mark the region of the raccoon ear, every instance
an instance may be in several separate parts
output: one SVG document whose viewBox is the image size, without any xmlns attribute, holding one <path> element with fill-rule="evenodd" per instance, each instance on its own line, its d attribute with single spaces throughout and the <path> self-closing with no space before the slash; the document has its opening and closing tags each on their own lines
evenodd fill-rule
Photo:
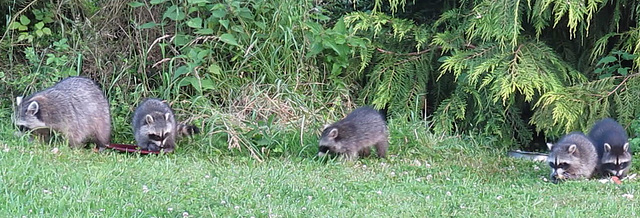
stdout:
<svg viewBox="0 0 640 218">
<path fill-rule="evenodd" d="M 338 130 L 339 129 L 335 128 L 331 130 L 328 135 L 329 138 L 336 138 L 338 135 Z"/>
<path fill-rule="evenodd" d="M 551 143 L 546 143 L 547 146 L 550 151 L 553 146 L 553 144 Z"/>
<path fill-rule="evenodd" d="M 171 119 L 170 114 L 171 113 L 165 113 L 165 117 L 164 115 L 166 121 L 170 121 L 170 117 Z"/>
<path fill-rule="evenodd" d="M 575 144 L 573 144 L 569 146 L 568 150 L 567 150 L 569 154 L 573 154 L 576 150 L 577 149 L 577 145 Z"/>
<path fill-rule="evenodd" d="M 322 129 L 323 130 L 329 127 L 331 125 L 329 124 L 325 124 Z"/>
<path fill-rule="evenodd" d="M 37 113 L 38 113 L 39 109 L 39 104 L 35 101 L 34 101 L 30 103 L 27 108 L 27 114 L 34 115 Z"/>
<path fill-rule="evenodd" d="M 146 124 L 152 124 L 154 123 L 154 119 L 151 115 L 147 114 L 145 117 Z"/>
<path fill-rule="evenodd" d="M 624 144 L 623 149 L 623 150 L 628 152 L 629 148 L 629 143 L 628 142 Z"/>
<path fill-rule="evenodd" d="M 606 152 L 610 152 L 611 149 L 611 145 L 608 143 L 604 143 L 604 151 Z"/>
<path fill-rule="evenodd" d="M 20 105 L 21 101 L 22 103 L 23 97 L 24 96 L 17 96 L 16 99 L 16 105 Z"/>
</svg>

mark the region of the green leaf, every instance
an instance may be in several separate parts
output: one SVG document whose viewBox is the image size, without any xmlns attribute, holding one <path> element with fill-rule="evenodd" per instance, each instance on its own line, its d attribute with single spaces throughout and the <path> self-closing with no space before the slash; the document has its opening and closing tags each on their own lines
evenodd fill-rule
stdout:
<svg viewBox="0 0 640 218">
<path fill-rule="evenodd" d="M 222 71 L 221 67 L 216 64 L 211 64 L 207 69 L 209 73 L 216 74 L 214 75 L 219 75 L 223 72 Z"/>
<path fill-rule="evenodd" d="M 179 82 L 179 86 L 185 86 L 190 85 L 197 90 L 199 91 L 197 92 L 201 92 L 204 90 L 211 90 L 215 89 L 215 84 L 211 79 L 207 78 L 203 78 L 199 79 L 195 77 L 191 76 L 189 76 L 184 78 Z"/>
<path fill-rule="evenodd" d="M 240 25 L 233 25 L 232 27 L 231 25 L 231 30 L 232 30 L 239 33 L 244 33 L 244 30 L 242 26 Z"/>
<path fill-rule="evenodd" d="M 603 58 L 596 64 L 598 65 L 611 63 L 616 61 L 618 59 L 613 56 L 607 56 Z"/>
<path fill-rule="evenodd" d="M 43 30 L 36 30 L 35 32 L 38 37 L 41 37 L 45 34 L 41 31 Z"/>
<path fill-rule="evenodd" d="M 27 25 L 31 22 L 29 18 L 24 15 L 21 15 L 20 18 L 20 22 L 21 24 L 26 26 Z"/>
<path fill-rule="evenodd" d="M 151 5 L 155 5 L 163 3 L 167 1 L 168 0 L 151 0 L 150 3 Z"/>
<path fill-rule="evenodd" d="M 635 59 L 636 55 L 627 53 L 626 52 L 622 54 L 622 59 L 627 60 L 631 60 Z"/>
<path fill-rule="evenodd" d="M 201 35 L 211 35 L 215 32 L 211 29 L 208 28 L 204 29 L 200 29 L 194 33 Z"/>
<path fill-rule="evenodd" d="M 23 25 L 18 22 L 12 22 L 9 27 L 9 29 L 15 30 L 13 29 L 18 29 L 23 26 Z"/>
<path fill-rule="evenodd" d="M 213 79 L 207 78 L 202 78 L 201 80 L 200 78 L 200 83 L 203 90 L 214 90 L 215 88 L 215 83 L 211 80 Z"/>
<path fill-rule="evenodd" d="M 223 27 L 224 25 L 225 29 L 229 29 L 229 20 L 220 20 L 218 21 Z"/>
<path fill-rule="evenodd" d="M 183 46 L 190 42 L 191 41 L 189 37 L 190 36 L 184 35 L 176 35 L 174 38 L 173 43 L 174 41 L 174 45 L 179 46 Z"/>
<path fill-rule="evenodd" d="M 625 68 L 619 68 L 617 69 L 617 73 L 623 76 L 626 76 L 628 73 L 628 67 L 623 67 Z"/>
<path fill-rule="evenodd" d="M 246 8 L 238 8 L 236 11 L 236 13 L 239 17 L 244 18 L 248 20 L 249 20 L 253 21 L 254 19 L 253 13 L 248 9 Z"/>
<path fill-rule="evenodd" d="M 211 12 L 211 16 L 217 18 L 221 18 L 225 17 L 227 13 L 226 10 L 222 9 L 217 9 L 219 10 L 215 10 Z"/>
<path fill-rule="evenodd" d="M 155 27 L 158 24 L 154 22 L 149 22 L 144 24 L 143 24 L 138 27 L 138 29 L 147 29 Z"/>
<path fill-rule="evenodd" d="M 198 52 L 196 56 L 197 59 L 200 60 L 204 60 L 204 58 L 210 54 L 210 50 L 202 50 Z"/>
<path fill-rule="evenodd" d="M 305 22 L 306 26 L 310 29 L 312 33 L 317 35 L 323 31 L 324 30 L 322 26 L 320 24 L 313 22 Z"/>
<path fill-rule="evenodd" d="M 612 74 L 610 73 L 606 73 L 601 75 L 597 78 L 601 79 L 604 79 L 612 76 Z"/>
<path fill-rule="evenodd" d="M 347 46 L 343 44 L 337 44 L 334 42 L 329 40 L 325 40 L 324 42 L 323 40 L 323 46 L 333 49 L 338 55 L 339 56 L 343 57 L 350 53 L 350 48 Z"/>
<path fill-rule="evenodd" d="M 313 42 L 309 50 L 309 51 L 306 56 L 307 57 L 312 57 L 318 54 L 324 50 L 324 47 L 323 47 L 321 42 L 315 42 L 314 44 Z"/>
<path fill-rule="evenodd" d="M 198 92 L 202 92 L 202 91 L 200 87 L 197 82 L 197 80 L 195 77 L 189 76 L 184 78 L 179 82 L 179 86 L 181 87 L 190 85 L 195 88 Z"/>
<path fill-rule="evenodd" d="M 236 36 L 227 33 L 220 35 L 220 40 L 225 43 L 236 46 L 239 46 L 235 37 Z"/>
<path fill-rule="evenodd" d="M 172 20 L 177 21 L 183 20 L 186 16 L 186 14 L 178 7 L 174 5 L 173 5 L 166 10 L 163 16 L 163 18 L 168 18 Z"/>
<path fill-rule="evenodd" d="M 51 65 L 51 62 L 52 64 L 55 60 L 55 56 L 53 54 L 49 54 L 48 53 L 47 58 L 45 62 L 45 65 Z"/>
<path fill-rule="evenodd" d="M 334 31 L 340 33 L 344 33 L 342 34 L 346 33 L 346 29 L 345 24 L 343 19 L 340 19 L 334 26 L 332 29 Z"/>
<path fill-rule="evenodd" d="M 174 72 L 173 79 L 174 80 L 180 76 L 188 73 L 189 71 L 189 70 L 187 66 L 182 66 L 178 67 Z"/>
<path fill-rule="evenodd" d="M 37 29 L 42 29 L 44 27 L 44 23 L 43 22 L 39 22 L 34 25 L 36 28 Z"/>
<path fill-rule="evenodd" d="M 47 27 L 46 27 L 42 29 L 43 33 L 47 35 L 51 35 L 52 33 L 51 29 Z"/>
<path fill-rule="evenodd" d="M 206 0 L 188 0 L 187 3 L 191 5 L 203 3 L 208 3 L 208 1 Z"/>
<path fill-rule="evenodd" d="M 600 74 L 604 71 L 603 70 L 602 68 L 597 68 L 599 69 L 595 69 L 594 72 L 596 74 Z"/>
<path fill-rule="evenodd" d="M 130 7 L 135 8 L 140 7 L 145 5 L 146 4 L 139 2 L 136 1 L 132 2 L 128 3 L 128 4 Z"/>
<path fill-rule="evenodd" d="M 186 22 L 187 26 L 194 28 L 202 28 L 202 20 L 203 22 L 202 18 L 196 17 L 191 19 Z"/>
</svg>

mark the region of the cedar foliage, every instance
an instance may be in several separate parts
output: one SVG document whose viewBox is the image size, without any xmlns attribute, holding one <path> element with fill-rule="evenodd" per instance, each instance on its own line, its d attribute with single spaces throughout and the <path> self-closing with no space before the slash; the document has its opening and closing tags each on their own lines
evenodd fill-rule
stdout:
<svg viewBox="0 0 640 218">
<path fill-rule="evenodd" d="M 373 78 L 381 78 L 366 87 L 376 91 L 365 92 L 377 107 L 387 107 L 395 112 L 406 113 L 401 108 L 431 115 L 433 131 L 437 133 L 456 131 L 496 135 L 506 144 L 529 144 L 537 132 L 553 138 L 570 131 L 587 131 L 593 122 L 604 117 L 615 117 L 626 126 L 639 115 L 638 95 L 640 83 L 637 72 L 640 56 L 635 55 L 640 47 L 640 32 L 637 27 L 640 4 L 636 1 L 576 0 L 519 0 L 434 1 L 429 3 L 398 0 L 375 0 L 376 8 L 370 13 L 354 12 L 344 17 L 354 30 L 372 39 L 369 67 L 373 65 L 366 74 Z M 387 54 L 412 53 L 416 56 L 392 56 Z M 435 8 L 428 11 L 438 14 L 437 18 L 423 10 L 428 7 Z M 375 53 L 376 49 L 387 52 Z"/>
</svg>

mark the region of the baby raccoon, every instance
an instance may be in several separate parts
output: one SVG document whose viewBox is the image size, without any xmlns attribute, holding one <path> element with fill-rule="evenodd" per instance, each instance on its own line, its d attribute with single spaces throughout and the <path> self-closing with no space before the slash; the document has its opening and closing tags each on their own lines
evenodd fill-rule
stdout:
<svg viewBox="0 0 640 218">
<path fill-rule="evenodd" d="M 111 128 L 111 122 L 109 104 L 99 86 L 90 79 L 82 77 L 69 77 L 60 81 L 53 86 L 25 98 L 17 97 L 17 106 L 14 122 L 22 132 L 30 131 L 33 134 L 43 139 L 48 140 L 50 131 L 58 132 L 65 136 L 70 146 L 75 148 L 84 146 L 86 142 L 95 142 L 97 150 L 101 151 L 107 146 L 110 140 Z"/>
<path fill-rule="evenodd" d="M 330 125 L 323 130 L 319 143 L 319 151 L 318 156 L 323 156 L 330 152 L 336 154 L 342 154 L 344 159 L 349 160 L 355 160 L 359 154 L 363 156 L 368 155 L 371 146 L 375 146 L 378 157 L 383 158 L 385 157 L 389 145 L 388 140 L 388 132 L 386 124 L 382 115 L 376 110 L 370 107 L 365 106 L 356 109 L 349 114 L 343 119 L 335 123 Z"/>
<path fill-rule="evenodd" d="M 610 118 L 606 118 L 595 123 L 589 133 L 589 137 L 595 142 L 597 152 L 600 159 L 599 166 L 599 171 L 605 176 L 615 176 L 622 178 L 627 175 L 632 161 L 632 155 L 629 146 L 628 137 L 625 129 L 616 121 Z"/>
<path fill-rule="evenodd" d="M 161 100 L 153 98 L 149 98 L 142 101 L 134 112 L 133 121 L 133 128 L 134 134 L 137 144 L 142 150 L 159 151 L 163 148 L 165 152 L 172 152 L 175 147 L 175 142 L 176 136 L 191 135 L 199 133 L 198 127 L 181 124 L 177 124 L 174 118 L 174 114 L 169 105 Z"/>
<path fill-rule="evenodd" d="M 570 179 L 591 178 L 595 172 L 598 161 L 596 149 L 591 140 L 582 133 L 578 132 L 573 132 L 564 136 L 555 144 L 547 143 L 550 151 L 547 161 L 551 168 L 551 172 L 550 176 L 553 183 L 557 183 L 560 180 Z"/>
</svg>

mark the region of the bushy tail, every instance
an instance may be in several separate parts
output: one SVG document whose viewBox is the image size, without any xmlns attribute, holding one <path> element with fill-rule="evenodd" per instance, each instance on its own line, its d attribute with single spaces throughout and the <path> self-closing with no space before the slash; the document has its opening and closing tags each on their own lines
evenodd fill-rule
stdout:
<svg viewBox="0 0 640 218">
<path fill-rule="evenodd" d="M 176 130 L 177 128 L 177 135 L 181 137 L 192 136 L 192 135 L 200 133 L 200 131 L 196 126 L 185 124 L 178 124 Z"/>
</svg>

